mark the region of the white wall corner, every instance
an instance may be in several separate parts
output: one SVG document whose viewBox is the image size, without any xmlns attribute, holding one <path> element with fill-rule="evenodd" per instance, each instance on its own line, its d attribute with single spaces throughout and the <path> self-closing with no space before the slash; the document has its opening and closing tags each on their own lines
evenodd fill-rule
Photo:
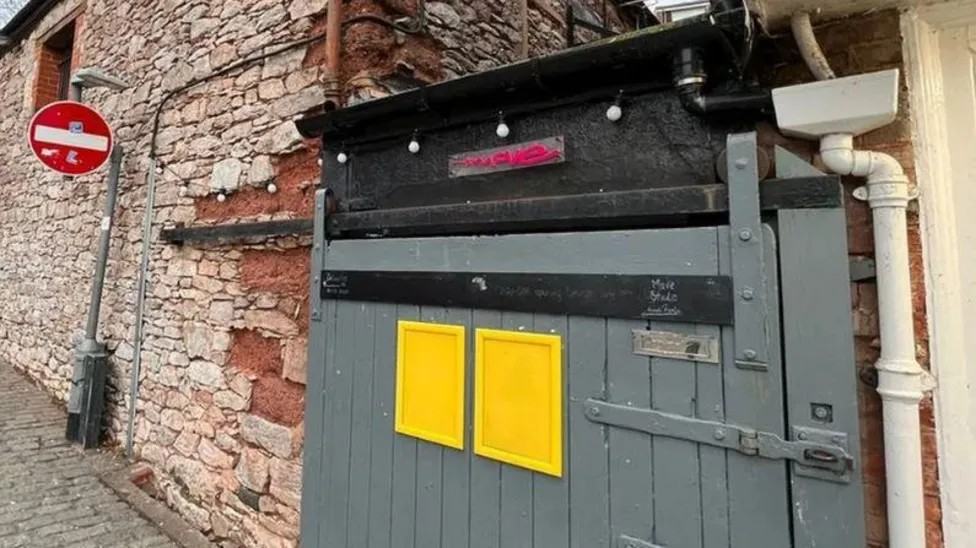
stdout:
<svg viewBox="0 0 976 548">
<path fill-rule="evenodd" d="M 920 195 L 921 224 L 931 367 L 937 381 L 934 398 L 937 433 L 940 487 L 946 548 L 969 548 L 975 545 L 970 518 L 976 505 L 973 487 L 976 483 L 976 470 L 969 461 L 976 452 L 976 442 L 972 434 L 976 425 L 967 424 L 970 384 L 976 380 L 976 373 L 967 359 L 963 342 L 966 335 L 963 314 L 952 175 L 948 144 L 939 41 L 939 31 L 976 14 L 975 3 L 958 1 L 939 5 L 938 10 L 910 9 L 902 14 L 903 53 L 909 92 L 917 179 Z M 947 8 L 951 3 L 958 12 Z"/>
</svg>

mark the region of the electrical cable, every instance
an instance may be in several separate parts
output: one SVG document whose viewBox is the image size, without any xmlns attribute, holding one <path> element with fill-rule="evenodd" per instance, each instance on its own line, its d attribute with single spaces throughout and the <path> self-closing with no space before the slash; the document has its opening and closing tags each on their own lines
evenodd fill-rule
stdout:
<svg viewBox="0 0 976 548">
<path fill-rule="evenodd" d="M 164 95 L 154 113 L 150 149 L 150 157 L 156 157 L 157 141 L 162 112 L 168 102 L 175 96 L 215 78 L 229 73 L 249 65 L 303 46 L 325 39 L 327 33 L 322 33 L 292 42 L 264 53 L 247 57 L 208 74 L 194 79 Z M 427 12 L 424 0 L 418 0 L 417 16 L 411 19 L 411 23 L 404 23 L 400 21 L 391 21 L 377 15 L 367 14 L 355 16 L 343 22 L 343 27 L 347 27 L 357 23 L 366 22 L 376 23 L 407 34 L 419 34 L 423 32 L 426 26 L 427 18 Z"/>
</svg>

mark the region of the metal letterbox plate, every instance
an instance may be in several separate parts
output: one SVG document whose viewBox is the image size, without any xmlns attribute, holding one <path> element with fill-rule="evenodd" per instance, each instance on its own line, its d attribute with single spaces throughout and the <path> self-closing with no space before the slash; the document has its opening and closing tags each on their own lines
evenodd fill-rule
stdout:
<svg viewBox="0 0 976 548">
<path fill-rule="evenodd" d="M 719 344 L 717 338 L 711 336 L 663 331 L 641 330 L 633 330 L 633 350 L 635 354 L 648 356 L 716 364 L 720 363 Z"/>
</svg>

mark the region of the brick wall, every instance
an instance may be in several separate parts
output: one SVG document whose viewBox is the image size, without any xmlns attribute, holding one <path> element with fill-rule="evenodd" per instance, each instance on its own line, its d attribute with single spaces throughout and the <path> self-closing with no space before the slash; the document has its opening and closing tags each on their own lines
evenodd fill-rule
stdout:
<svg viewBox="0 0 976 548">
<path fill-rule="evenodd" d="M 885 474 L 880 399 L 869 380 L 880 348 L 876 284 L 871 281 L 852 284 L 851 293 L 857 364 L 861 381 L 858 386 L 861 417 L 862 466 L 867 518 L 867 545 L 871 548 L 881 548 L 888 544 L 885 501 Z M 897 11 L 891 10 L 827 23 L 817 27 L 816 33 L 833 68 L 839 76 L 903 67 L 902 42 Z M 894 123 L 856 139 L 854 146 L 890 154 L 899 160 L 914 185 L 915 177 L 908 92 L 903 75 L 900 92 L 899 116 Z M 942 540 L 935 428 L 931 396 L 922 401 L 923 458 L 928 548 L 942 547 Z M 771 86 L 794 84 L 813 80 L 789 36 L 766 43 L 761 51 L 762 81 Z M 909 229 L 917 356 L 923 367 L 928 368 L 928 336 L 925 318 L 925 288 L 917 208 L 913 203 L 909 212 Z M 853 178 L 845 180 L 850 254 L 856 256 L 873 256 L 874 251 L 870 208 L 866 204 L 853 199 L 850 192 L 864 181 Z M 785 140 L 768 127 L 763 136 L 768 144 L 779 143 L 815 161 L 815 143 Z"/>
</svg>

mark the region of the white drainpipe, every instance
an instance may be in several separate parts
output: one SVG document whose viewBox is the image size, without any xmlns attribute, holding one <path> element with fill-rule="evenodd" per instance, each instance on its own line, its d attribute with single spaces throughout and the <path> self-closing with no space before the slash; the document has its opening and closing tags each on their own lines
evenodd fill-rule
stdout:
<svg viewBox="0 0 976 548">
<path fill-rule="evenodd" d="M 920 548 L 925 546 L 925 522 L 923 493 L 919 404 L 925 390 L 929 388 L 927 375 L 916 361 L 906 216 L 907 205 L 913 197 L 909 194 L 908 180 L 898 162 L 889 155 L 876 152 L 853 150 L 853 136 L 845 134 L 832 134 L 821 138 L 821 153 L 824 164 L 836 174 L 867 177 L 867 185 L 856 190 L 855 197 L 867 200 L 872 210 L 876 259 L 881 348 L 880 357 L 876 365 L 879 375 L 878 392 L 882 398 L 887 494 L 887 505 L 890 548 Z"/>
</svg>

